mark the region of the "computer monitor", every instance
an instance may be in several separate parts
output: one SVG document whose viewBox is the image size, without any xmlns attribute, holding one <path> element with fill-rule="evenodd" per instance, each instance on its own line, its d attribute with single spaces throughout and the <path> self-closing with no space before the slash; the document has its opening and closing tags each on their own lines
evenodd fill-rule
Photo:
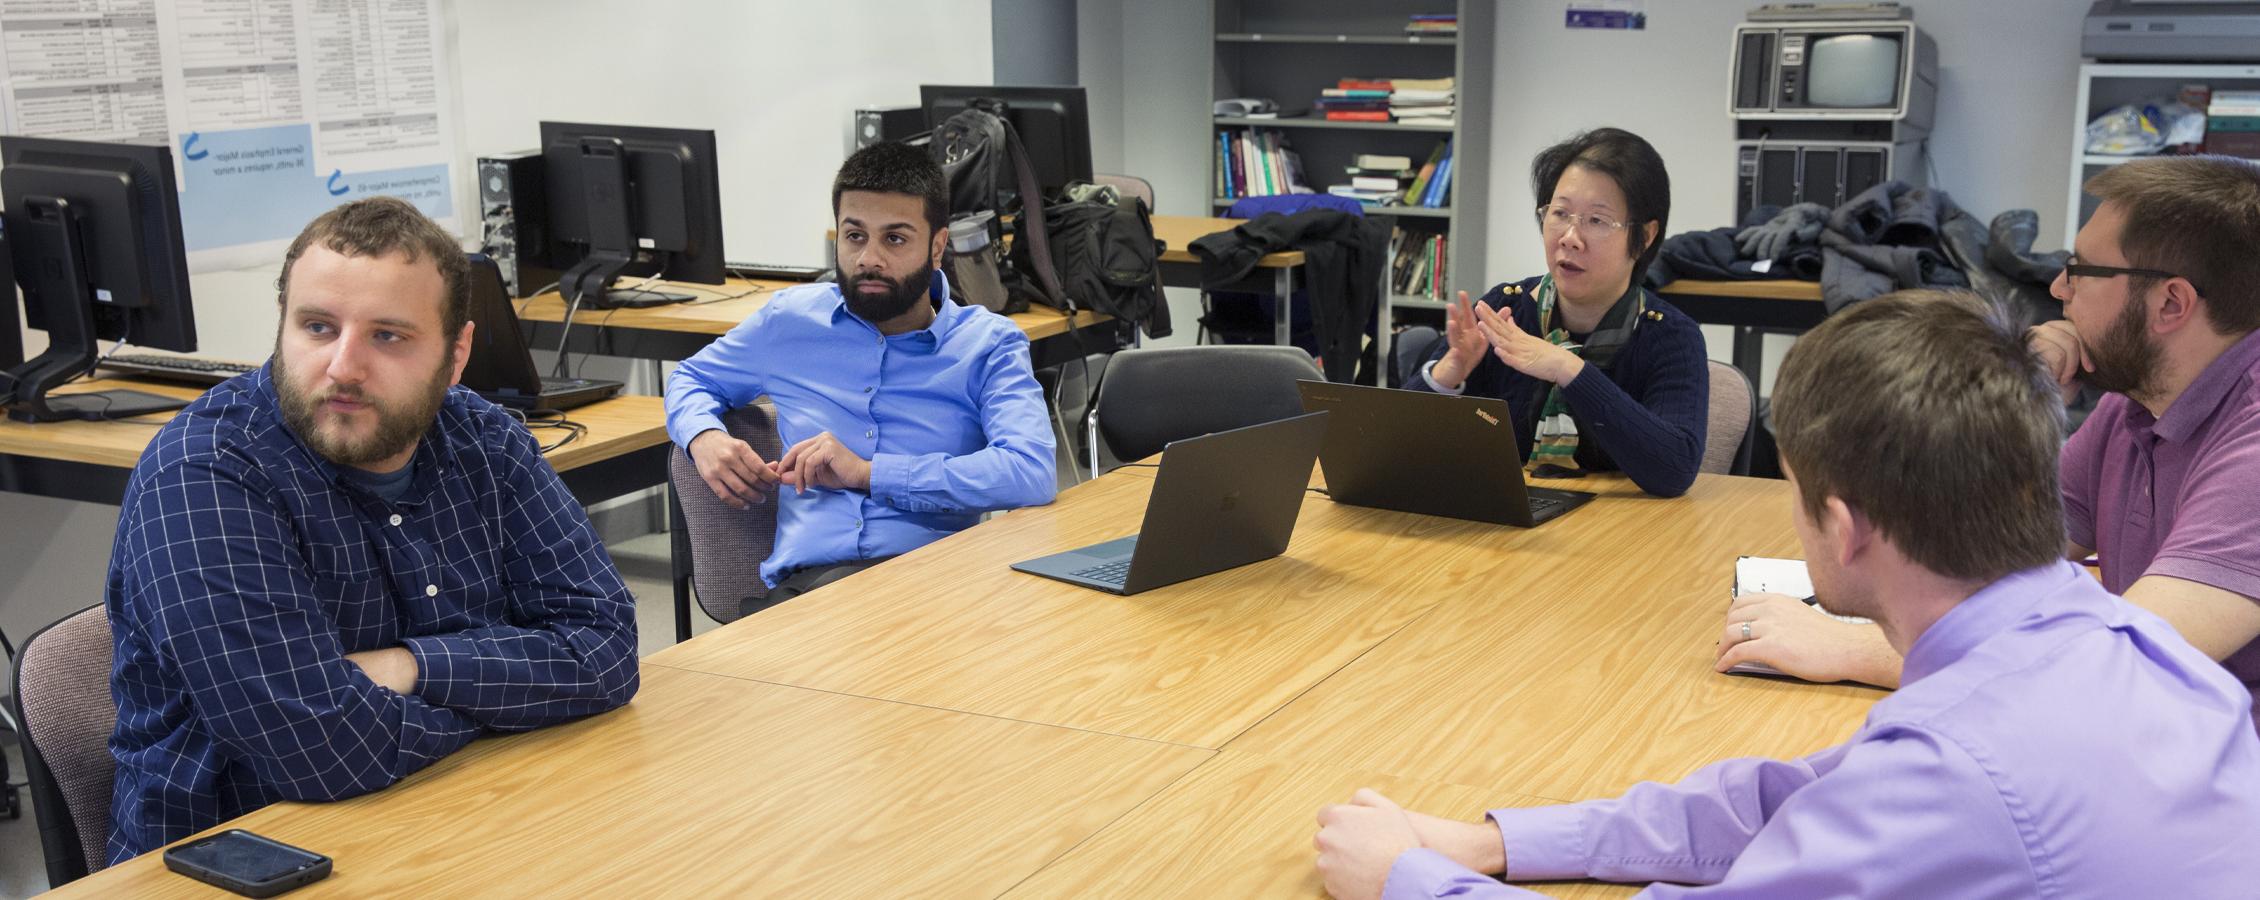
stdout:
<svg viewBox="0 0 2260 900">
<path fill-rule="evenodd" d="M 118 418 L 180 408 L 184 401 L 137 391 L 116 390 L 50 397 L 52 389 L 94 368 L 100 339 L 181 352 L 194 352 L 196 339 L 172 153 L 166 146 L 0 136 L 0 203 L 4 203 L 4 235 L 17 284 L 22 287 L 27 325 L 49 332 L 47 351 L 11 367 L 1 391 L 10 391 L 9 415 L 23 421 Z"/>
<path fill-rule="evenodd" d="M 657 276 L 680 281 L 722 285 L 725 279 L 715 133 L 705 130 L 544 122 L 540 123 L 551 266 L 564 271 L 558 287 L 571 306 L 601 309 L 682 302 L 693 298 L 688 294 L 639 290 L 609 290 L 614 279 L 623 276 Z"/>
<path fill-rule="evenodd" d="M 1056 196 L 1070 181 L 1092 181 L 1093 169 L 1087 99 L 1081 86 L 953 86 L 921 85 L 921 107 L 926 110 L 929 129 L 937 128 L 952 115 L 985 98 L 1002 101 L 1008 109 L 1006 118 L 1019 135 L 1041 188 L 1047 196 Z"/>
</svg>

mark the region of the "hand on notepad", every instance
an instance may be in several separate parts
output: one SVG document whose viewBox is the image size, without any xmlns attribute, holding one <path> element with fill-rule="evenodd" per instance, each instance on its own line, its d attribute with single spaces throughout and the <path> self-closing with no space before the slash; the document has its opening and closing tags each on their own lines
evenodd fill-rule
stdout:
<svg viewBox="0 0 2260 900">
<path fill-rule="evenodd" d="M 1882 643 L 1885 654 L 1891 654 L 1879 628 L 1871 624 L 1854 624 L 1816 611 L 1803 599 L 1776 593 L 1752 593 L 1733 598 L 1718 648 L 1717 671 L 1724 672 L 1744 662 L 1762 663 L 1790 676 L 1812 682 L 1873 681 L 1870 663 L 1875 644 Z"/>
</svg>

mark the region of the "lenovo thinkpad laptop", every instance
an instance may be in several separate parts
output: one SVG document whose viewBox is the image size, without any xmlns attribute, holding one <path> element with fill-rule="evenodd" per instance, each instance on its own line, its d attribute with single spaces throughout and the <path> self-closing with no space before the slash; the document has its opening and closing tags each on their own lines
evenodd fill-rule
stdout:
<svg viewBox="0 0 2260 900">
<path fill-rule="evenodd" d="M 606 399 L 620 392 L 624 384 L 610 379 L 541 378 L 526 345 L 522 330 L 495 262 L 483 254 L 470 253 L 470 320 L 475 323 L 470 358 L 463 371 L 460 383 L 496 404 L 521 409 L 565 410 Z"/>
<path fill-rule="evenodd" d="M 1298 382 L 1306 411 L 1325 411 L 1332 416 L 1320 458 L 1329 495 L 1335 502 L 1531 528 L 1592 500 L 1593 493 L 1526 487 L 1510 409 L 1506 401 L 1306 380 Z"/>
<path fill-rule="evenodd" d="M 1167 444 L 1139 534 L 1011 565 L 1014 569 L 1126 596 L 1281 555 L 1288 545 L 1318 450 L 1327 428 L 1327 414 L 1309 414 Z"/>
</svg>

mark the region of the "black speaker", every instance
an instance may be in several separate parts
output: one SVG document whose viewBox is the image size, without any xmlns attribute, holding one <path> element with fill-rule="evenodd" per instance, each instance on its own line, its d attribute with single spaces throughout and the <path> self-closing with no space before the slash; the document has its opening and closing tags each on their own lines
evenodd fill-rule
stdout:
<svg viewBox="0 0 2260 900">
<path fill-rule="evenodd" d="M 525 298 L 556 284 L 561 272 L 550 264 L 542 154 L 539 149 L 479 158 L 476 162 L 482 223 L 481 250 L 495 261 L 512 296 Z"/>
<path fill-rule="evenodd" d="M 915 105 L 900 107 L 855 109 L 853 120 L 853 147 L 859 150 L 877 143 L 903 140 L 928 130 L 924 111 Z"/>
</svg>

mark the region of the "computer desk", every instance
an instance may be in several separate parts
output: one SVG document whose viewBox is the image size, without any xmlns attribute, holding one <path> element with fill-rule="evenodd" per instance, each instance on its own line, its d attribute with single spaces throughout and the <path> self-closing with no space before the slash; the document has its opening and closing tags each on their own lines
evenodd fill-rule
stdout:
<svg viewBox="0 0 2260 900">
<path fill-rule="evenodd" d="M 1601 498 L 1540 528 L 1527 530 L 1342 506 L 1308 495 L 1286 556 L 1128 598 L 1009 572 L 1007 563 L 1122 534 L 1142 510 L 1154 470 L 1128 468 L 1068 490 L 1052 505 L 1009 513 L 826 588 L 643 658 L 643 691 L 626 709 L 531 734 L 490 737 L 385 791 L 339 804 L 278 804 L 228 823 L 336 857 L 336 873 L 305 896 L 434 893 L 834 894 L 993 897 L 1117 896 L 1193 892 L 1203 896 L 1318 897 L 1310 843 L 1316 809 L 1371 784 L 1419 810 L 1474 820 L 1487 808 L 1601 797 L 1737 755 L 1794 757 L 1847 739 L 1881 692 L 1712 673 L 1737 554 L 1797 556 L 1786 482 L 1704 475 L 1684 498 L 1650 499 L 1616 476 L 1569 483 Z M 186 896 L 210 890 L 166 871 L 155 852 L 65 887 L 60 896 Z M 1631 887 L 1574 884 L 1556 896 L 1626 896 Z"/>
<path fill-rule="evenodd" d="M 103 422 L 71 421 L 32 424 L 0 419 L 0 490 L 111 505 L 120 504 L 133 466 L 171 413 L 160 413 L 128 420 Z M 569 418 L 587 427 L 588 433 L 545 456 L 577 499 L 585 506 L 665 482 L 667 441 L 660 397 L 620 396 L 569 411 Z M 134 378 L 105 378 L 64 386 L 56 394 L 122 388 L 188 399 L 199 395 L 203 388 Z M 551 443 L 563 433 L 544 430 L 536 434 L 543 443 Z"/>
<path fill-rule="evenodd" d="M 575 314 L 568 341 L 571 352 L 660 361 L 679 361 L 690 357 L 764 306 L 776 291 L 798 285 L 794 282 L 731 279 L 718 286 L 655 282 L 652 288 L 698 295 L 697 301 L 656 307 L 603 310 L 581 309 Z M 1009 316 L 1031 342 L 1031 354 L 1037 369 L 1080 357 L 1083 342 L 1102 340 L 1097 331 L 1072 336 L 1069 317 L 1055 310 L 1039 308 Z M 545 350 L 557 350 L 565 309 L 563 297 L 555 290 L 520 301 L 518 316 L 529 335 L 530 347 Z M 1076 330 L 1112 321 L 1106 316 L 1084 310 L 1072 319 Z M 721 299 L 749 291 L 753 293 L 731 299 Z"/>
<path fill-rule="evenodd" d="M 1238 219 L 1155 215 L 1152 219 L 1156 238 L 1165 245 L 1159 257 L 1164 285 L 1175 287 L 1202 288 L 1201 259 L 1189 249 L 1191 243 L 1209 235 L 1230 231 L 1247 220 Z M 1279 299 L 1274 326 L 1274 343 L 1284 346 L 1291 343 L 1291 319 L 1289 303 L 1308 257 L 1301 250 L 1270 253 L 1258 259 L 1255 271 L 1238 283 L 1217 289 L 1269 294 Z"/>
</svg>

